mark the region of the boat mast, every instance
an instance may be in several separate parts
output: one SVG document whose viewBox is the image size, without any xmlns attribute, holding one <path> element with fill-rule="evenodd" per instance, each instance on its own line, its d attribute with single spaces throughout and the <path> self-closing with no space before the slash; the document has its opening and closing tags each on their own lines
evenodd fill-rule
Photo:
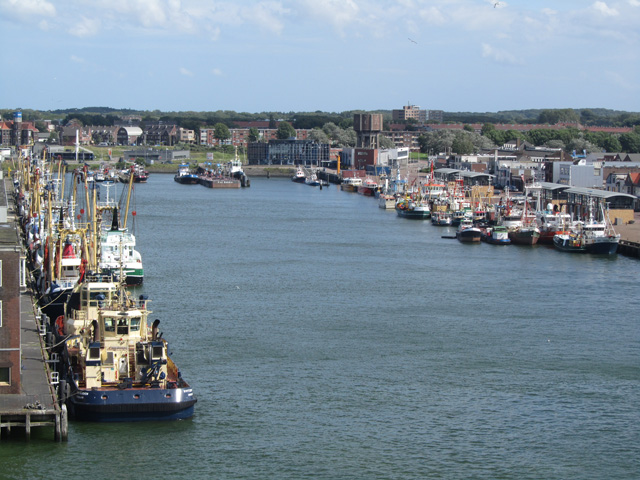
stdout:
<svg viewBox="0 0 640 480">
<path fill-rule="evenodd" d="M 134 175 L 133 166 L 132 169 L 130 173 L 128 189 L 127 196 L 126 205 L 123 222 L 122 229 L 126 229 L 127 222 L 128 216 L 128 211 L 130 203 L 131 194 L 133 186 L 133 181 Z"/>
</svg>

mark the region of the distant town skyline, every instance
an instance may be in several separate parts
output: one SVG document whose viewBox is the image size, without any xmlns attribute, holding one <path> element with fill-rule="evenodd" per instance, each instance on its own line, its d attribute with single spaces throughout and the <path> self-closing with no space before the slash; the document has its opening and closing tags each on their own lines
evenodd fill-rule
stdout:
<svg viewBox="0 0 640 480">
<path fill-rule="evenodd" d="M 479 112 L 555 108 L 602 108 L 634 112 L 640 111 L 640 0 L 583 1 L 521 0 L 280 0 L 235 2 L 204 0 L 65 0 L 0 0 L 0 22 L 7 47 L 3 49 L 2 108 L 49 110 L 97 106 L 162 112 L 232 110 L 238 112 L 340 112 L 354 110 L 394 110 L 406 105 L 449 112 Z"/>
</svg>

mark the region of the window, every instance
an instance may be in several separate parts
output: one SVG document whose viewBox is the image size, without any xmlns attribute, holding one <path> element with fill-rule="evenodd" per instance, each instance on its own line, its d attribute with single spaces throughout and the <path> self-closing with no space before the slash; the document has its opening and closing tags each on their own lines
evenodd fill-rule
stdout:
<svg viewBox="0 0 640 480">
<path fill-rule="evenodd" d="M 100 348 L 98 347 L 92 347 L 90 348 L 89 349 L 89 354 L 88 356 L 89 360 L 99 360 L 100 358 Z"/>
<path fill-rule="evenodd" d="M 117 328 L 117 332 L 116 330 L 117 335 L 127 335 L 128 333 L 128 323 L 126 318 L 122 318 L 118 320 Z"/>
<path fill-rule="evenodd" d="M 9 367 L 0 367 L 0 385 L 4 386 L 11 385 L 11 368 Z"/>
<path fill-rule="evenodd" d="M 140 323 L 141 321 L 139 317 L 137 317 L 131 319 L 130 327 L 130 331 L 135 332 L 139 331 L 140 329 Z"/>
</svg>

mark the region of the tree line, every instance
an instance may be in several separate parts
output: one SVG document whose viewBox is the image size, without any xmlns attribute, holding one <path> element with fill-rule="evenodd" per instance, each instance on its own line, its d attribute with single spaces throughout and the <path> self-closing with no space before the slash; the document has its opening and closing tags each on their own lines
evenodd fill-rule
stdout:
<svg viewBox="0 0 640 480">
<path fill-rule="evenodd" d="M 498 148 L 511 141 L 519 139 L 538 147 L 559 148 L 567 152 L 611 152 L 640 153 L 640 126 L 635 126 L 633 131 L 627 133 L 617 134 L 605 132 L 593 132 L 571 127 L 560 129 L 534 129 L 524 132 L 513 130 L 497 130 L 493 124 L 487 123 L 481 128 L 481 133 L 477 133 L 468 125 L 462 130 L 443 129 L 424 133 L 417 139 L 422 153 L 429 153 L 454 152 L 461 155 L 476 153 L 482 150 Z"/>
</svg>

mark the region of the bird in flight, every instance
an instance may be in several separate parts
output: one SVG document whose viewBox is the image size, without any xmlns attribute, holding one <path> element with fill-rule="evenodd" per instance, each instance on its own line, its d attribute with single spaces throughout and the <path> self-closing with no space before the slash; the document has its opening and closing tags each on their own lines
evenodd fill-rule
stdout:
<svg viewBox="0 0 640 480">
<path fill-rule="evenodd" d="M 415 44 L 416 44 L 418 43 L 414 40 L 410 38 L 408 38 L 409 40 Z"/>
<path fill-rule="evenodd" d="M 500 1 L 499 3 L 498 1 L 494 3 L 494 8 L 496 8 L 499 4 L 500 6 Z"/>
</svg>

